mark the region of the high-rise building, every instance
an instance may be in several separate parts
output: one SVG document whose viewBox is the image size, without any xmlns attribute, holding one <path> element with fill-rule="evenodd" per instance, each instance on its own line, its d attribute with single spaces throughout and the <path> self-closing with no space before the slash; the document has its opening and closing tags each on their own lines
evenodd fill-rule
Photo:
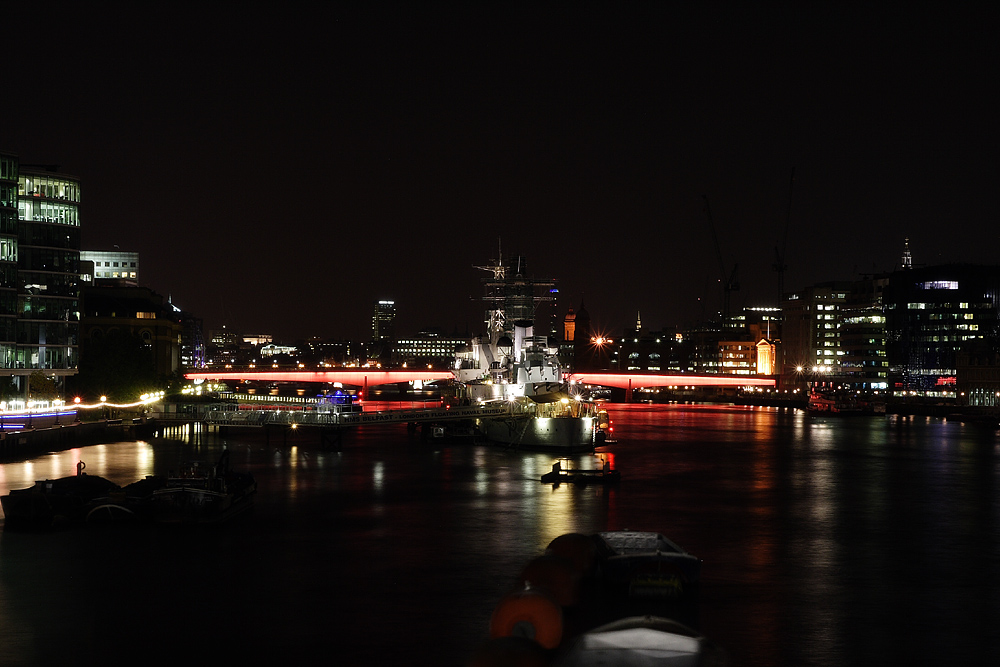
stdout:
<svg viewBox="0 0 1000 667">
<path fill-rule="evenodd" d="M 17 239 L 18 217 L 18 160 L 16 156 L 0 153 L 0 369 L 11 369 L 15 366 L 17 302 Z"/>
<path fill-rule="evenodd" d="M 859 390 L 870 391 L 887 389 L 889 365 L 886 348 L 886 319 L 883 306 L 883 292 L 889 280 L 887 275 L 867 277 L 853 283 L 841 311 L 841 349 L 843 353 L 840 359 L 841 372 L 845 377 L 845 382 L 848 387 Z"/>
<path fill-rule="evenodd" d="M 783 305 L 782 339 L 783 355 L 783 374 L 790 380 L 802 380 L 810 374 L 834 375 L 840 372 L 840 358 L 843 352 L 840 345 L 841 310 L 847 299 L 851 286 L 850 282 L 825 282 L 788 294 Z"/>
<path fill-rule="evenodd" d="M 79 306 L 80 203 L 80 185 L 78 179 L 47 168 L 27 168 L 22 163 L 18 180 L 18 258 L 19 284 L 16 364 L 21 369 L 43 369 L 57 377 L 75 374 L 78 362 Z"/>
<path fill-rule="evenodd" d="M 375 305 L 372 320 L 372 343 L 378 343 L 387 341 L 391 342 L 395 336 L 394 328 L 396 312 L 394 301 L 388 300 L 380 300 Z"/>
<path fill-rule="evenodd" d="M 381 300 L 375 303 L 372 319 L 372 340 L 368 355 L 370 361 L 388 365 L 392 358 L 395 339 L 395 322 L 396 312 L 394 300 Z"/>
<path fill-rule="evenodd" d="M 41 371 L 62 385 L 66 377 L 77 372 L 78 358 L 79 314 L 80 185 L 77 178 L 57 172 L 55 168 L 20 164 L 16 155 L 4 154 L 0 156 L 0 373 L 14 383 L 20 392 L 27 392 L 28 378 L 34 371 Z"/>
</svg>

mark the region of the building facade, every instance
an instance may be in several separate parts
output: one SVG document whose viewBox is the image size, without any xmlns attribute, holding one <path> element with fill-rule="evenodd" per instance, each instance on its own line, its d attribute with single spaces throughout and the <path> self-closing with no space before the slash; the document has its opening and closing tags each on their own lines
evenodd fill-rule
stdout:
<svg viewBox="0 0 1000 667">
<path fill-rule="evenodd" d="M 883 291 L 883 304 L 886 321 L 886 344 L 890 389 L 895 392 L 914 392 L 925 395 L 954 396 L 957 380 L 959 355 L 964 349 L 996 341 L 1000 335 L 1000 267 L 954 264 L 909 269 L 893 273 Z"/>
<path fill-rule="evenodd" d="M 641 318 L 637 312 L 636 325 L 625 329 L 618 345 L 615 367 L 627 371 L 645 371 L 657 373 L 678 370 L 671 366 L 671 355 L 674 336 L 660 331 L 643 330 L 641 322 Z"/>
<path fill-rule="evenodd" d="M 108 251 L 89 251 L 83 250 L 79 253 L 84 276 L 91 272 L 91 280 L 122 280 L 134 285 L 138 285 L 139 275 L 139 253 L 118 250 Z"/>
<path fill-rule="evenodd" d="M 887 355 L 886 320 L 883 301 L 883 293 L 889 281 L 888 275 L 865 278 L 852 284 L 846 301 L 841 310 L 840 346 L 842 353 L 840 360 L 840 369 L 844 383 L 848 388 L 865 391 L 882 391 L 888 388 L 889 363 Z"/>
<path fill-rule="evenodd" d="M 171 305 L 165 302 L 162 296 L 147 288 L 126 286 L 100 285 L 84 289 L 83 344 L 87 345 L 96 340 L 118 334 L 138 337 L 151 353 L 155 375 L 159 377 L 169 377 L 179 370 L 181 362 L 181 352 L 184 328 Z"/>
<path fill-rule="evenodd" d="M 784 381 L 798 382 L 839 374 L 842 353 L 840 333 L 841 323 L 841 310 L 846 302 L 851 286 L 851 282 L 826 282 L 787 294 L 783 306 L 783 315 L 781 339 L 782 355 L 781 375 Z"/>
<path fill-rule="evenodd" d="M 9 369 L 15 368 L 16 350 L 17 296 L 18 292 L 17 269 L 18 191 L 18 160 L 16 156 L 0 153 L 0 368 L 10 377 Z"/>
<path fill-rule="evenodd" d="M 4 391 L 29 395 L 28 377 L 39 370 L 64 390 L 66 377 L 77 373 L 78 365 L 80 302 L 79 258 L 80 246 L 80 182 L 74 177 L 59 173 L 53 168 L 21 164 L 14 154 L 0 154 L 0 373 L 5 379 Z"/>
<path fill-rule="evenodd" d="M 374 304 L 372 319 L 372 337 L 369 352 L 370 357 L 369 362 L 387 365 L 391 363 L 395 339 L 395 329 L 396 307 L 393 300 L 380 300 Z"/>
<path fill-rule="evenodd" d="M 455 358 L 457 348 L 468 343 L 468 336 L 445 336 L 437 331 L 423 331 L 414 337 L 401 338 L 396 341 L 393 365 L 410 367 L 423 366 L 450 367 Z"/>
</svg>

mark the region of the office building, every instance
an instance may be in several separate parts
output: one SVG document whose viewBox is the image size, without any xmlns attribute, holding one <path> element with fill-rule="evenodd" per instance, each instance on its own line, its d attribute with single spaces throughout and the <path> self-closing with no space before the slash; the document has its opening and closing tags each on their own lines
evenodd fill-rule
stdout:
<svg viewBox="0 0 1000 667">
<path fill-rule="evenodd" d="M 369 350 L 369 363 L 387 365 L 391 363 L 395 340 L 395 324 L 396 310 L 394 300 L 381 300 L 375 303 L 372 319 L 372 338 Z"/>
<path fill-rule="evenodd" d="M 895 393 L 912 392 L 927 396 L 955 396 L 959 355 L 965 351 L 996 344 L 1000 331 L 1000 266 L 984 266 L 953 264 L 909 269 L 892 273 L 882 293 L 885 320 L 890 389 Z"/>
<path fill-rule="evenodd" d="M 628 371 L 647 371 L 657 373 L 672 370 L 669 365 L 674 337 L 672 333 L 667 334 L 661 331 L 643 330 L 640 316 L 637 312 L 635 327 L 625 329 L 618 345 L 616 369 Z"/>
<path fill-rule="evenodd" d="M 14 388 L 22 397 L 28 394 L 28 378 L 34 371 L 41 371 L 63 389 L 66 376 L 77 374 L 78 361 L 79 311 L 80 187 L 78 179 L 58 172 L 55 168 L 21 164 L 15 155 L 3 153 L 0 157 L 0 371 L 7 380 L 7 393 Z"/>
<path fill-rule="evenodd" d="M 81 250 L 80 255 L 82 273 L 85 280 L 87 275 L 90 274 L 90 281 L 97 280 L 117 280 L 129 284 L 138 285 L 139 275 L 139 252 L 127 252 L 116 249 L 112 251 L 92 251 Z"/>
<path fill-rule="evenodd" d="M 883 303 L 883 292 L 889 281 L 888 276 L 874 276 L 865 278 L 852 284 L 841 310 L 840 346 L 842 353 L 840 360 L 840 372 L 844 376 L 843 384 L 852 389 L 867 391 L 882 391 L 888 388 L 889 364 L 887 354 L 886 320 Z"/>
<path fill-rule="evenodd" d="M 85 314 L 84 312 L 82 342 L 87 349 L 93 349 L 104 340 L 116 336 L 130 336 L 141 340 L 142 346 L 149 351 L 151 368 L 141 370 L 151 371 L 155 377 L 164 378 L 172 376 L 180 367 L 184 326 L 180 322 L 173 306 L 165 301 L 163 297 L 147 288 L 127 286 L 100 285 L 86 288 L 84 292 Z"/>
<path fill-rule="evenodd" d="M 372 343 L 376 344 L 387 341 L 391 342 L 395 336 L 395 331 L 394 327 L 395 323 L 396 310 L 394 301 L 388 300 L 380 300 L 375 304 L 372 319 Z"/>
<path fill-rule="evenodd" d="M 787 380 L 803 382 L 839 374 L 842 351 L 840 344 L 841 312 L 851 288 L 851 282 L 826 282 L 787 294 L 783 306 L 783 315 L 781 339 L 783 355 L 781 373 Z"/>
<path fill-rule="evenodd" d="M 9 376 L 6 369 L 15 368 L 16 348 L 17 292 L 18 287 L 17 276 L 18 185 L 18 161 L 16 156 L 0 153 L 0 369 Z"/>
<path fill-rule="evenodd" d="M 457 347 L 468 344 L 469 336 L 446 336 L 436 330 L 425 330 L 420 332 L 414 337 L 401 338 L 396 341 L 393 365 L 410 367 L 421 366 L 450 367 L 455 358 Z"/>
</svg>

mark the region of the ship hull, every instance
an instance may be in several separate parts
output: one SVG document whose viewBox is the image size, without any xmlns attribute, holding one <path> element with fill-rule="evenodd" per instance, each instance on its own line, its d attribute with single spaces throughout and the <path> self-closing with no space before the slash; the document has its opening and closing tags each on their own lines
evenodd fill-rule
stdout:
<svg viewBox="0 0 1000 667">
<path fill-rule="evenodd" d="M 490 442 L 518 448 L 536 450 L 551 450 L 568 452 L 581 451 L 593 451 L 595 444 L 595 417 L 527 417 L 523 418 L 482 420 L 479 425 L 480 430 Z"/>
</svg>

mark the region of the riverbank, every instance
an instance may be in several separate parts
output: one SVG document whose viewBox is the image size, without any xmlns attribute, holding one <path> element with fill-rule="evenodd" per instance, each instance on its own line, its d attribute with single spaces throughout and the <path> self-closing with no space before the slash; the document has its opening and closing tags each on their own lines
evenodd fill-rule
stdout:
<svg viewBox="0 0 1000 667">
<path fill-rule="evenodd" d="M 6 432 L 0 432 L 0 462 L 19 460 L 36 456 L 49 451 L 60 451 L 76 447 L 125 439 L 139 439 L 151 437 L 156 425 L 155 420 L 130 419 L 113 419 L 90 422 L 76 422 L 68 424 Z"/>
</svg>

